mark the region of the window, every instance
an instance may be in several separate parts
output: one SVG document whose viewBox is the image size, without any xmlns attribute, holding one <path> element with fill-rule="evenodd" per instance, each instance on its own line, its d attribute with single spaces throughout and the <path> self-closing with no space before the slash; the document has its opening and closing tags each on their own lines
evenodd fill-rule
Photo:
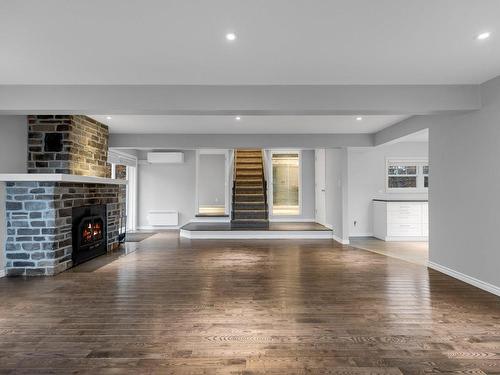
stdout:
<svg viewBox="0 0 500 375">
<path fill-rule="evenodd" d="M 296 152 L 288 153 L 272 153 L 272 178 L 273 182 L 272 215 L 300 215 L 300 155 Z"/>
<path fill-rule="evenodd" d="M 428 161 L 424 159 L 399 159 L 395 160 L 389 159 L 387 162 L 387 175 L 386 179 L 387 183 L 387 191 L 400 192 L 423 192 L 427 191 L 429 182 L 429 170 Z"/>
</svg>

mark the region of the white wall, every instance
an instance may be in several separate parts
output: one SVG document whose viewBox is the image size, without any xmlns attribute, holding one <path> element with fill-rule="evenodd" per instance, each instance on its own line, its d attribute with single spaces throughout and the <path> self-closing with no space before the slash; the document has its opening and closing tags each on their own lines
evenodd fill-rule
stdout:
<svg viewBox="0 0 500 375">
<path fill-rule="evenodd" d="M 226 154 L 199 154 L 198 186 L 198 201 L 200 206 L 225 206 L 226 182 Z"/>
<path fill-rule="evenodd" d="M 345 223 L 347 215 L 347 206 L 346 204 L 348 191 L 347 158 L 347 149 L 325 149 L 326 182 L 325 186 L 326 210 L 326 222 L 327 226 L 331 227 L 336 240 L 344 243 L 348 243 L 348 235 Z"/>
<path fill-rule="evenodd" d="M 26 116 L 0 116 L 0 173 L 26 173 L 27 169 L 27 121 Z M 4 252 L 6 236 L 5 207 L 5 184 L 0 182 L 0 273 L 2 273 L 4 266 Z"/>
<path fill-rule="evenodd" d="M 430 205 L 430 261 L 436 266 L 446 267 L 445 272 L 452 270 L 462 276 L 479 280 L 479 284 L 486 283 L 486 287 L 500 295 L 500 253 L 497 233 L 500 227 L 500 76 L 482 85 L 483 108 L 479 111 L 453 116 L 433 116 L 428 119 L 430 127 L 430 189 L 429 193 Z"/>
<path fill-rule="evenodd" d="M 283 216 L 285 215 L 274 216 L 270 214 L 270 220 L 290 221 L 313 220 L 315 219 L 315 150 L 302 150 L 301 163 L 302 161 L 301 169 L 302 167 L 301 173 L 302 177 L 301 182 L 301 188 L 302 210 L 301 215 L 295 216 Z M 267 160 L 269 164 L 267 168 L 272 168 L 271 161 L 272 161 L 271 154 L 271 150 L 266 150 Z M 272 181 L 268 181 L 270 189 L 272 188 Z M 268 201 L 272 196 L 268 193 Z"/>
<path fill-rule="evenodd" d="M 140 163 L 138 167 L 138 227 L 148 227 L 147 215 L 150 210 L 177 210 L 179 213 L 179 224 L 182 225 L 186 223 L 194 217 L 196 210 L 195 206 L 196 172 L 196 152 L 192 150 L 184 150 L 184 163 L 178 164 L 148 164 Z M 140 152 L 140 159 L 146 159 L 145 152 Z"/>
<path fill-rule="evenodd" d="M 383 145 L 372 148 L 350 148 L 348 153 L 349 161 L 349 196 L 348 200 L 349 212 L 349 221 L 348 223 L 350 236 L 371 236 L 373 233 L 373 208 L 372 199 L 377 198 L 427 199 L 427 193 L 421 194 L 414 194 L 410 193 L 404 194 L 386 193 L 386 158 L 409 157 L 422 158 L 428 158 L 428 142 L 403 142 L 391 144 Z M 432 185 L 432 179 L 430 183 Z"/>
</svg>

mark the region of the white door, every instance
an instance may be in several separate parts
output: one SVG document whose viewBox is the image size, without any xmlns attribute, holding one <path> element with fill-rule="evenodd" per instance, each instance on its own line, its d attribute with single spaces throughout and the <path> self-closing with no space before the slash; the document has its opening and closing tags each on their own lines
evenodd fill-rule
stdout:
<svg viewBox="0 0 500 375">
<path fill-rule="evenodd" d="M 315 152 L 315 219 L 317 223 L 324 225 L 326 224 L 326 168 L 325 153 L 325 149 L 316 149 Z"/>
</svg>

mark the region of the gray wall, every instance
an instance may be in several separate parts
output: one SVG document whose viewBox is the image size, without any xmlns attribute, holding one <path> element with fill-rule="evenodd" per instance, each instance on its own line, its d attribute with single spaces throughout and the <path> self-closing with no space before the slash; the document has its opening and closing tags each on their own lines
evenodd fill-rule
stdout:
<svg viewBox="0 0 500 375">
<path fill-rule="evenodd" d="M 430 132 L 430 232 L 430 261 L 500 288 L 500 253 L 497 233 L 500 225 L 500 167 L 500 76 L 482 85 L 483 108 L 479 111 L 459 115 L 437 116 L 429 118 Z"/>
<path fill-rule="evenodd" d="M 420 193 L 386 193 L 386 158 L 395 157 L 413 157 L 417 158 L 421 157 L 428 158 L 428 142 L 402 142 L 384 145 L 373 148 L 357 148 L 349 149 L 349 226 L 348 228 L 350 236 L 365 236 L 373 234 L 373 210 L 372 199 L 376 198 L 427 199 L 428 195 Z"/>
<path fill-rule="evenodd" d="M 225 167 L 226 155 L 222 154 L 200 154 L 199 157 L 198 184 L 198 202 L 200 206 L 205 205 L 210 205 L 225 206 L 225 192 L 226 188 L 225 179 Z"/>
<path fill-rule="evenodd" d="M 140 163 L 138 166 L 138 227 L 148 226 L 147 214 L 151 210 L 177 210 L 179 213 L 179 224 L 183 225 L 193 218 L 195 214 L 196 152 L 191 150 L 184 151 L 184 163 L 178 164 L 148 164 Z M 140 157 L 141 161 L 146 158 L 145 152 L 141 152 Z"/>
<path fill-rule="evenodd" d="M 0 173 L 27 173 L 27 131 L 28 129 L 26 116 L 0 116 Z"/>
<path fill-rule="evenodd" d="M 27 173 L 27 120 L 26 116 L 0 116 L 0 173 Z M 5 184 L 0 182 L 0 270 L 4 270 L 4 252 L 6 236 L 5 209 Z"/>
<path fill-rule="evenodd" d="M 300 216 L 270 216 L 270 221 L 275 219 L 280 220 L 298 221 L 303 220 L 314 220 L 315 216 L 315 150 L 302 150 L 302 191 L 301 197 L 302 201 L 302 211 Z M 270 164 L 271 162 L 271 151 L 266 149 L 267 159 Z M 272 181 L 270 185 L 272 187 Z M 271 199 L 270 195 L 268 199 Z"/>
</svg>

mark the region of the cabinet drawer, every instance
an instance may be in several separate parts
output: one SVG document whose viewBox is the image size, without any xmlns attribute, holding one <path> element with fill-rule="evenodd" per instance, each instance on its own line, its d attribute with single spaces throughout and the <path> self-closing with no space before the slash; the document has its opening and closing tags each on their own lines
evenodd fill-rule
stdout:
<svg viewBox="0 0 500 375">
<path fill-rule="evenodd" d="M 419 213 L 421 212 L 421 204 L 419 203 L 392 203 L 387 205 L 387 211 L 390 212 Z"/>
<path fill-rule="evenodd" d="M 422 236 L 422 228 L 421 224 L 409 223 L 410 224 L 398 223 L 393 223 L 389 224 L 388 223 L 387 234 L 389 236 Z"/>
<path fill-rule="evenodd" d="M 387 213 L 387 222 L 390 223 L 420 223 L 422 219 L 421 218 L 421 212 L 402 212 L 390 211 L 388 212 Z"/>
</svg>

